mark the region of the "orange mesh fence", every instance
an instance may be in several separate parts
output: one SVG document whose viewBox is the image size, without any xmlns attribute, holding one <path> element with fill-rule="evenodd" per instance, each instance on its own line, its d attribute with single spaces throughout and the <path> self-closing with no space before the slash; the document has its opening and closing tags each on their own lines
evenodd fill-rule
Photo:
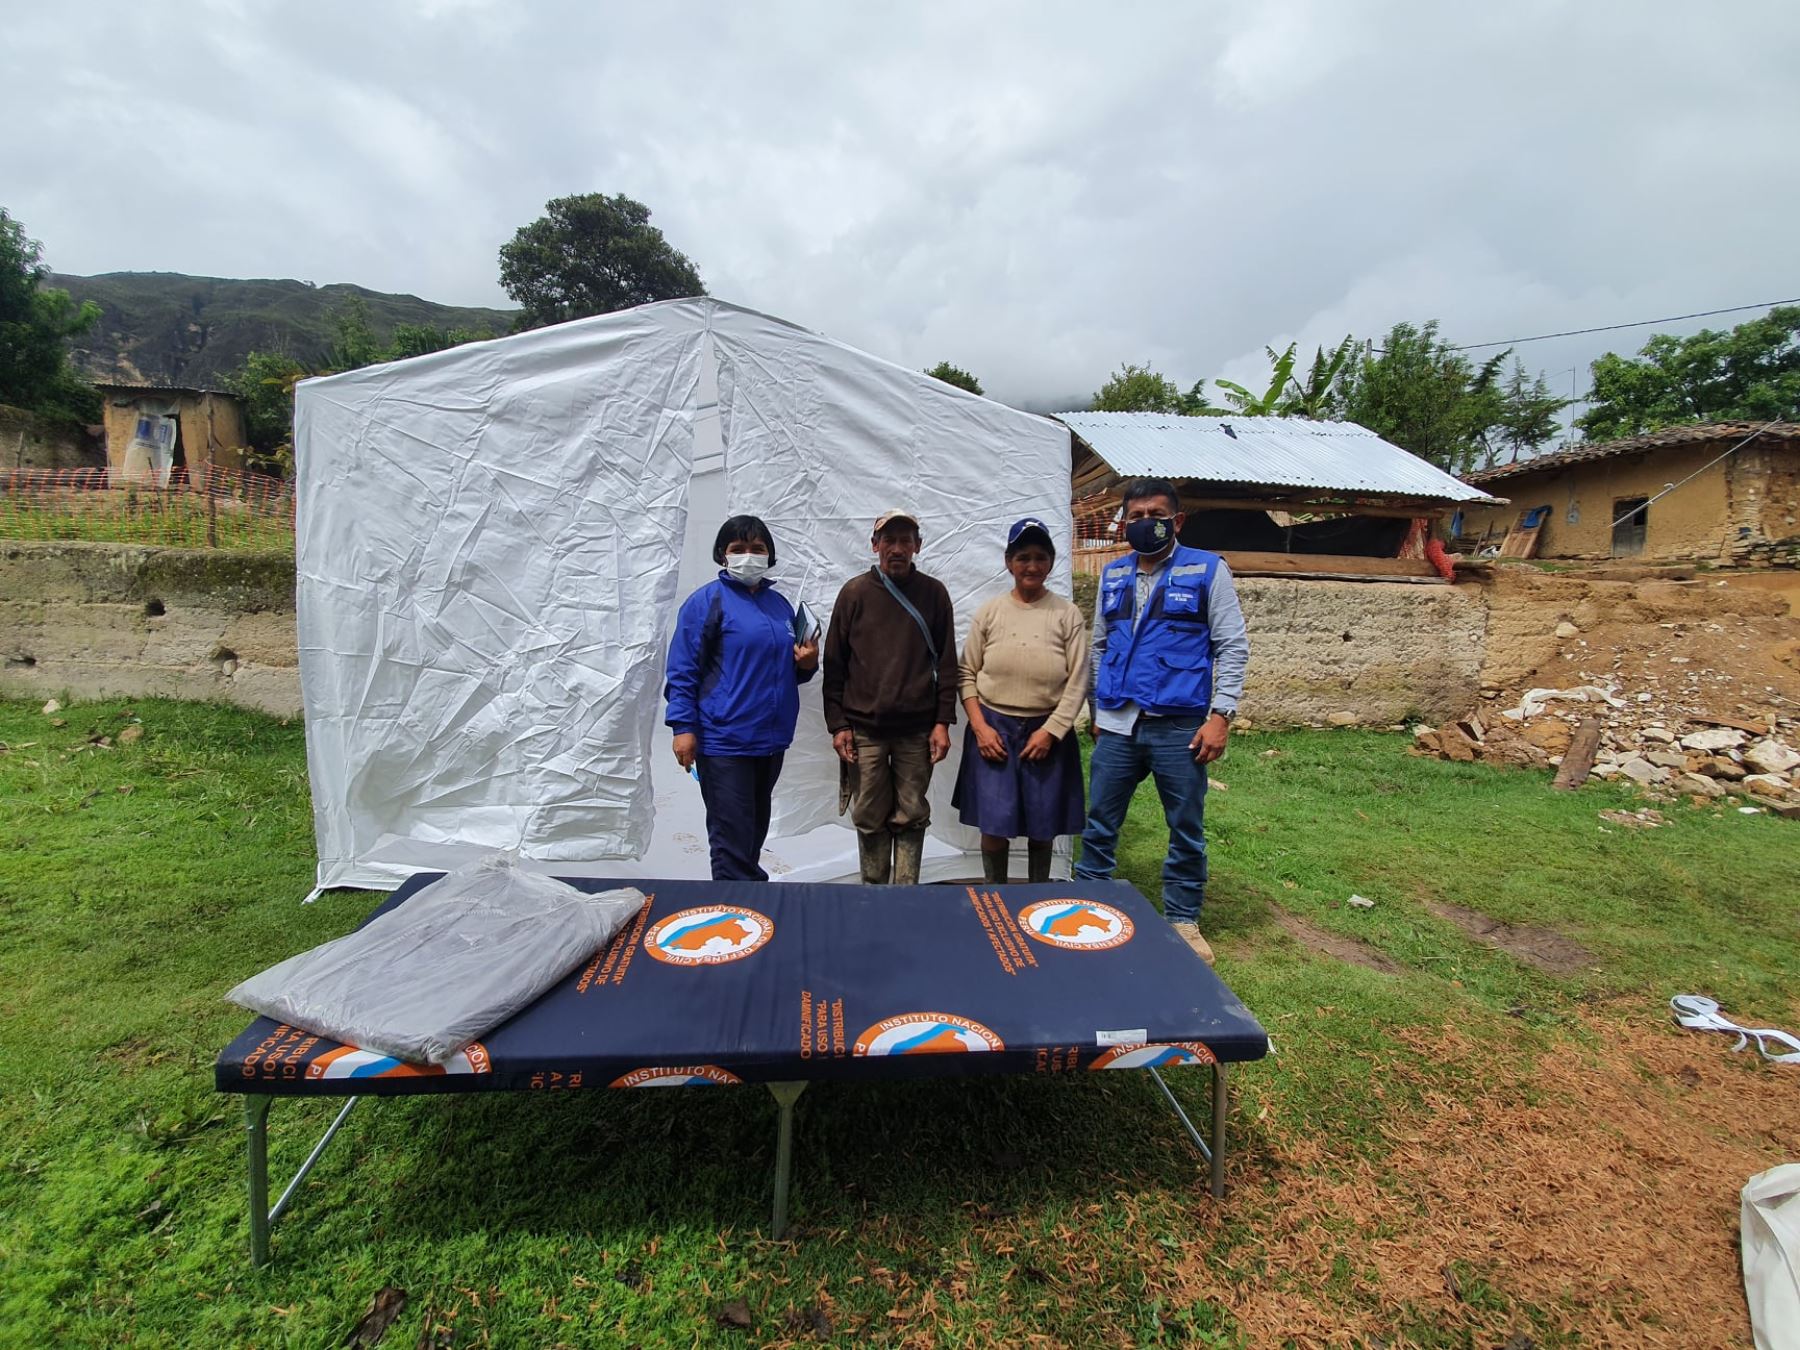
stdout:
<svg viewBox="0 0 1800 1350">
<path fill-rule="evenodd" d="M 290 484 L 271 475 L 214 467 L 190 469 L 177 467 L 161 485 L 152 476 L 132 477 L 104 468 L 0 470 L 0 539 L 134 543 L 179 547 L 291 552 L 294 546 L 294 504 Z"/>
</svg>

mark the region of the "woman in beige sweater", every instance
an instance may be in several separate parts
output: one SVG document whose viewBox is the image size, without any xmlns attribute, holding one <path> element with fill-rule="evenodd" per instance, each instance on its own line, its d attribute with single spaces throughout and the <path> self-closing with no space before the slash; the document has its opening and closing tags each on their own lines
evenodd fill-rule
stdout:
<svg viewBox="0 0 1800 1350">
<path fill-rule="evenodd" d="M 959 692 L 970 724 L 952 802 L 963 822 L 980 830 L 984 872 L 990 882 L 1006 882 L 1010 841 L 1023 834 L 1028 840 L 1028 879 L 1047 882 L 1054 837 L 1082 832 L 1085 816 L 1081 763 L 1072 724 L 1086 697 L 1089 679 L 1089 633 L 1076 605 L 1044 588 L 1054 561 L 1054 544 L 1045 523 L 1026 517 L 1009 529 L 1005 560 L 1015 583 L 1010 591 L 987 602 L 975 614 L 961 660 Z"/>
</svg>

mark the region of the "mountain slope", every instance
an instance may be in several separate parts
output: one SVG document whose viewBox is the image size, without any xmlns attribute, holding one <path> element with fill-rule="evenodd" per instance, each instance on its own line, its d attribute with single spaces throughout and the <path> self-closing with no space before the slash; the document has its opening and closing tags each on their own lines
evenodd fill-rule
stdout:
<svg viewBox="0 0 1800 1350">
<path fill-rule="evenodd" d="M 332 312 L 356 295 L 367 305 L 370 325 L 384 342 L 396 323 L 427 324 L 442 328 L 463 328 L 500 335 L 511 331 L 512 311 L 439 305 L 410 295 L 381 293 L 342 283 L 319 286 L 292 280 L 236 280 L 167 273 L 124 272 L 87 277 L 58 274 L 48 283 L 67 290 L 78 302 L 93 299 L 103 310 L 98 324 L 74 343 L 75 362 L 92 379 L 213 387 L 220 385 L 252 350 L 282 351 L 309 365 L 323 365 L 332 334 Z"/>
</svg>

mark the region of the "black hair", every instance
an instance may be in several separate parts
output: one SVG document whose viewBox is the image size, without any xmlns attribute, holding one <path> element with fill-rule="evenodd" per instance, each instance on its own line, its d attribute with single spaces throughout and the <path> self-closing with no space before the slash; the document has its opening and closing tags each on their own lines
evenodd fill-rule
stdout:
<svg viewBox="0 0 1800 1350">
<path fill-rule="evenodd" d="M 1155 477 L 1140 477 L 1130 482 L 1123 491 L 1121 497 L 1121 511 L 1127 511 L 1133 502 L 1144 499 L 1160 497 L 1168 499 L 1176 515 L 1182 511 L 1179 493 L 1173 482 L 1165 478 Z"/>
<path fill-rule="evenodd" d="M 1053 562 L 1056 556 L 1056 549 L 1053 541 L 1047 531 L 1033 526 L 1022 532 L 1018 539 L 1008 545 L 1005 551 L 1005 557 L 1009 562 L 1015 554 L 1025 548 L 1034 546 L 1041 547 L 1047 550 Z"/>
<path fill-rule="evenodd" d="M 767 547 L 770 566 L 776 563 L 776 549 L 771 533 L 762 519 L 753 515 L 735 515 L 725 521 L 718 532 L 713 549 L 713 560 L 716 565 L 723 566 L 727 546 L 734 542 L 762 541 Z"/>
</svg>

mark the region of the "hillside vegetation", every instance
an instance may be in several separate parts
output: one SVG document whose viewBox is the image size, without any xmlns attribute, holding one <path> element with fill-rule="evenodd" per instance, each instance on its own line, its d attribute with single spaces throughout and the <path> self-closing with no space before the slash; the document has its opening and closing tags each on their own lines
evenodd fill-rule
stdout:
<svg viewBox="0 0 1800 1350">
<path fill-rule="evenodd" d="M 344 283 L 319 286 L 293 280 L 237 280 L 164 273 L 121 273 L 92 276 L 54 275 L 50 284 L 66 289 L 77 303 L 92 299 L 103 310 L 98 324 L 74 340 L 73 357 L 80 370 L 92 380 L 140 381 L 202 387 L 221 386 L 252 351 L 286 353 L 310 368 L 323 365 L 334 334 L 332 314 L 358 296 L 366 306 L 371 329 L 384 342 L 399 322 L 504 334 L 512 330 L 513 311 L 440 305 L 409 295 L 383 293 Z"/>
</svg>

